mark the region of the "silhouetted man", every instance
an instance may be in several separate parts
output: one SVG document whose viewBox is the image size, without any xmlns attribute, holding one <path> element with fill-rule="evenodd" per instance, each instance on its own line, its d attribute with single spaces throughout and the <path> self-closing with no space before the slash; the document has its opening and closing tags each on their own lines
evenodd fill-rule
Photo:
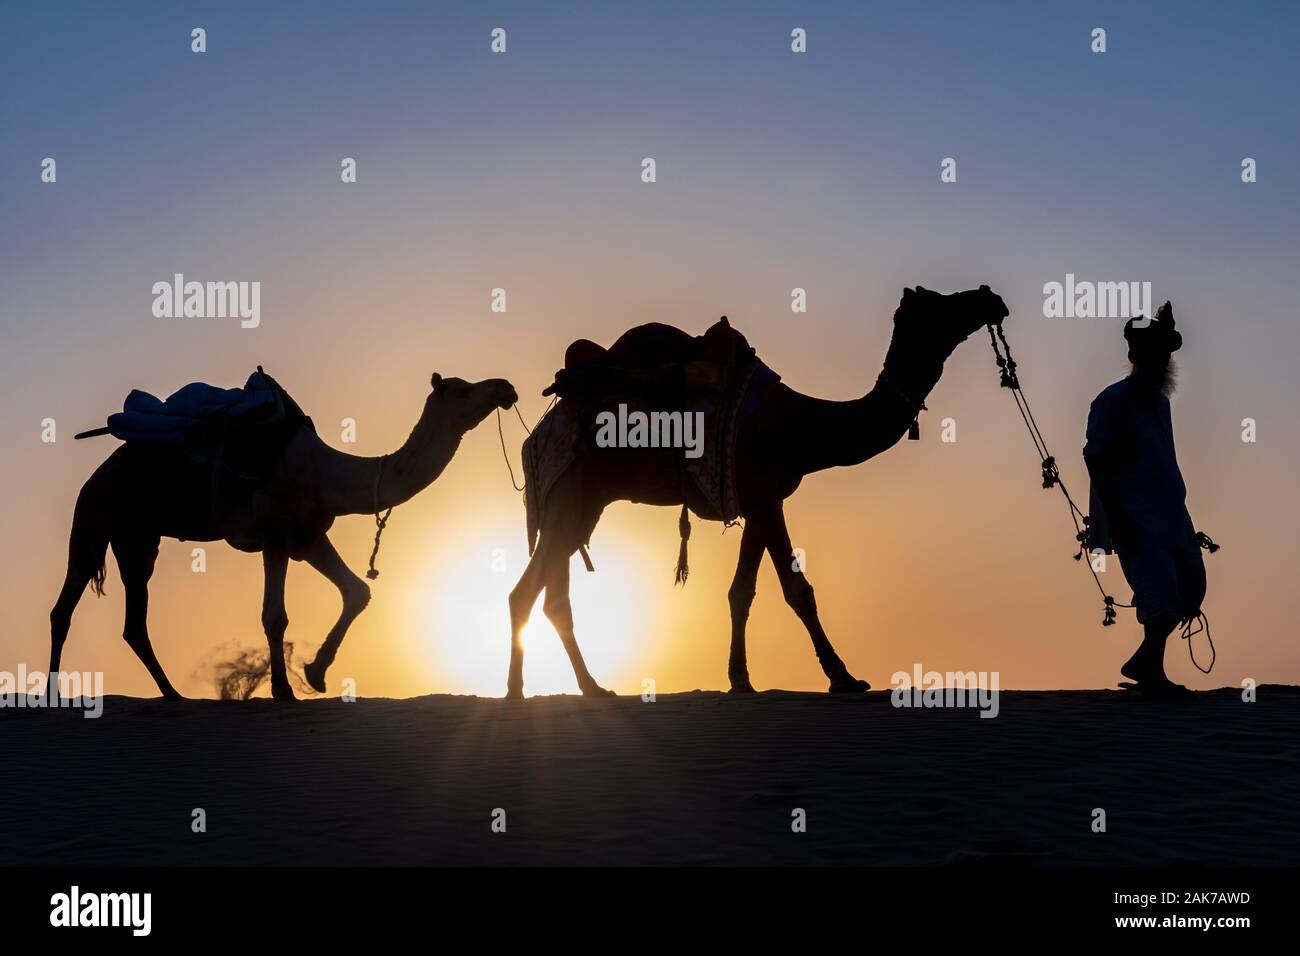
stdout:
<svg viewBox="0 0 1300 956">
<path fill-rule="evenodd" d="M 1132 370 L 1128 377 L 1102 390 L 1090 407 L 1084 456 L 1092 480 L 1089 548 L 1117 552 L 1124 576 L 1132 588 L 1138 621 L 1144 626 L 1144 640 L 1120 671 L 1148 695 L 1168 698 L 1189 697 L 1192 692 L 1166 678 L 1163 662 L 1166 639 L 1180 623 L 1197 615 L 1206 592 L 1206 574 L 1196 533 L 1185 503 L 1186 489 L 1176 458 L 1168 396 L 1174 391 L 1175 368 L 1171 354 L 1182 346 L 1182 336 L 1176 331 L 1170 303 L 1166 302 L 1145 327 L 1129 319 L 1124 328 Z"/>
</svg>

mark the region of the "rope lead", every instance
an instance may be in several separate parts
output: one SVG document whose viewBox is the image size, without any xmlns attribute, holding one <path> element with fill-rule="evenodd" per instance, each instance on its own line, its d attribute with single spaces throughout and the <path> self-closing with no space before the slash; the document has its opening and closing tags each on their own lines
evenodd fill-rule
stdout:
<svg viewBox="0 0 1300 956">
<path fill-rule="evenodd" d="M 1194 666 L 1203 674 L 1209 674 L 1213 668 L 1217 655 L 1210 631 L 1209 618 L 1201 610 L 1194 617 L 1190 617 L 1184 622 L 1180 638 L 1188 642 L 1189 655 Z M 1196 658 L 1191 638 L 1202 631 L 1205 635 L 1211 652 L 1211 657 L 1208 667 L 1202 668 Z"/>
<path fill-rule="evenodd" d="M 366 574 L 367 578 L 371 580 L 377 579 L 379 573 L 375 565 L 376 560 L 380 545 L 381 535 L 393 510 L 391 506 L 382 516 L 376 513 L 375 517 L 377 529 L 375 533 L 374 542 L 369 561 L 369 568 Z"/>
<path fill-rule="evenodd" d="M 366 575 L 368 579 L 375 580 L 380 575 L 375 565 L 380 545 L 381 536 L 392 513 L 393 507 L 389 507 L 381 518 L 379 500 L 381 479 L 385 462 L 389 456 L 385 455 L 378 459 L 372 493 L 372 497 L 377 528 L 369 561 L 369 568 Z"/>
</svg>

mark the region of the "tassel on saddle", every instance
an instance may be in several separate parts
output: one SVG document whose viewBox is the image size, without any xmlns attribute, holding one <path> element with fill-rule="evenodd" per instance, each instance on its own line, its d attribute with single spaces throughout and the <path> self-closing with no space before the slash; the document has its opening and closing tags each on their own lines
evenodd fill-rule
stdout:
<svg viewBox="0 0 1300 956">
<path fill-rule="evenodd" d="M 678 559 L 675 571 L 675 584 L 684 585 L 689 574 L 688 563 L 688 543 L 691 532 L 688 507 L 683 504 L 679 519 L 679 533 L 681 538 Z"/>
</svg>

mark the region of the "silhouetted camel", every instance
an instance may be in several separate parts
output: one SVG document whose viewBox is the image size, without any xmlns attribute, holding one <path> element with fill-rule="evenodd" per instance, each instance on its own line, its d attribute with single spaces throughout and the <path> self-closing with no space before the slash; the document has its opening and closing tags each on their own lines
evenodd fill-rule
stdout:
<svg viewBox="0 0 1300 956">
<path fill-rule="evenodd" d="M 761 384 L 755 410 L 739 426 L 735 470 L 743 528 L 737 570 L 729 592 L 732 628 L 729 673 L 732 692 L 752 692 L 746 661 L 745 630 L 764 550 L 770 555 L 786 599 L 808 631 L 832 692 L 862 692 L 869 684 L 853 677 L 833 648 L 818 618 L 812 587 L 794 560 L 782 505 L 808 474 L 828 468 L 860 464 L 894 445 L 909 428 L 941 374 L 945 359 L 973 332 L 1008 315 L 1004 302 L 987 287 L 946 295 L 919 288 L 904 290 L 882 372 L 871 392 L 853 401 L 829 401 L 802 395 L 778 381 Z M 584 696 L 609 695 L 588 672 L 575 638 L 569 594 L 569 557 L 587 542 L 606 504 L 621 500 L 658 505 L 682 505 L 705 518 L 707 506 L 690 483 L 682 480 L 682 449 L 599 448 L 580 441 L 576 459 L 547 494 L 537 548 L 509 598 L 512 638 L 507 697 L 523 696 L 523 651 L 521 636 L 537 597 L 545 590 L 544 612 L 560 635 Z"/>
<path fill-rule="evenodd" d="M 124 637 L 152 675 L 165 698 L 180 699 L 153 652 L 146 627 L 148 588 L 162 536 L 203 542 L 223 539 L 238 550 L 263 553 L 265 583 L 262 622 L 269 643 L 273 697 L 281 701 L 295 698 L 285 671 L 283 641 L 288 623 L 284 593 L 288 560 L 305 560 L 340 589 L 344 610 L 304 674 L 316 691 L 326 690 L 325 677 L 350 624 L 369 603 L 370 587 L 346 566 L 326 536 L 336 516 L 378 513 L 410 499 L 436 479 L 453 457 L 463 436 L 497 408 L 509 408 L 518 400 L 514 388 L 506 380 L 492 379 L 474 383 L 432 375 L 432 391 L 410 436 L 396 452 L 377 458 L 350 455 L 327 446 L 309 426 L 295 429 L 269 478 L 243 495 L 213 497 L 214 483 L 211 465 L 191 461 L 179 445 L 124 444 L 113 452 L 82 487 L 74 512 L 66 580 L 51 615 L 52 643 L 50 674 L 57 674 L 72 615 L 88 581 L 102 594 L 107 546 L 112 545 L 124 585 L 126 601 Z"/>
</svg>

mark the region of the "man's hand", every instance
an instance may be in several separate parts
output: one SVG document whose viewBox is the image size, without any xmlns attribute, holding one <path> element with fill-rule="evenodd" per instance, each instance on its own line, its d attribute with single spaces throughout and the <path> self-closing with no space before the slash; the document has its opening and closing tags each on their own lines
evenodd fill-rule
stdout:
<svg viewBox="0 0 1300 956">
<path fill-rule="evenodd" d="M 1123 507 L 1119 497 L 1115 492 L 1110 469 L 1104 455 L 1085 455 L 1084 459 L 1095 492 L 1104 510 L 1109 533 L 1111 548 L 1117 550 L 1134 536 L 1133 523 Z"/>
</svg>

